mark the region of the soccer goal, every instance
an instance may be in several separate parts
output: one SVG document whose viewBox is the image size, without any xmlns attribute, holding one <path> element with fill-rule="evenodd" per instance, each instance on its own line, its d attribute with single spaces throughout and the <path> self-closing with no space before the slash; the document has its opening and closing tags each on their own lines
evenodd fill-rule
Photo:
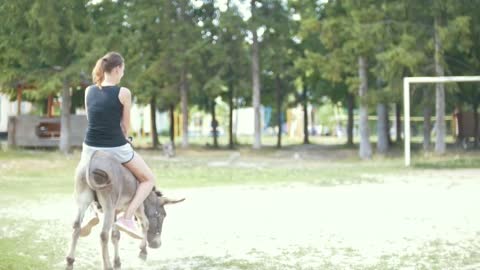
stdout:
<svg viewBox="0 0 480 270">
<path fill-rule="evenodd" d="M 405 166 L 410 166 L 411 162 L 410 143 L 411 145 L 410 122 L 410 84 L 417 83 L 417 84 L 424 83 L 441 83 L 464 82 L 476 82 L 480 81 L 480 76 L 440 76 L 438 77 L 405 77 L 403 85 L 404 91 L 404 129 L 405 151 L 404 149 L 405 157 Z"/>
</svg>

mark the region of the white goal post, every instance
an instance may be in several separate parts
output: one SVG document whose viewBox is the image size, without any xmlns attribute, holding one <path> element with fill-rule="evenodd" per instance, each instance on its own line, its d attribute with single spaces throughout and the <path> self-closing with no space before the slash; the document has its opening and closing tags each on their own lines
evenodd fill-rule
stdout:
<svg viewBox="0 0 480 270">
<path fill-rule="evenodd" d="M 405 148 L 404 152 L 405 156 L 405 166 L 410 166 L 411 160 L 410 145 L 411 141 L 410 126 L 410 84 L 415 83 L 441 83 L 464 82 L 476 82 L 480 81 L 480 76 L 440 76 L 438 77 L 405 77 L 403 85 L 404 101 L 404 138 L 405 142 L 404 146 Z"/>
</svg>

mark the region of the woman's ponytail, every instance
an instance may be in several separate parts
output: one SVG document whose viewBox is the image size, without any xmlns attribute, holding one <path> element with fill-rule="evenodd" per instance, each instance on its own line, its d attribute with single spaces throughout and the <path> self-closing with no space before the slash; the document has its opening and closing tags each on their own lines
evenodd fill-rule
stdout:
<svg viewBox="0 0 480 270">
<path fill-rule="evenodd" d="M 94 84 L 101 88 L 101 85 L 105 78 L 105 72 L 110 73 L 115 67 L 123 65 L 124 61 L 123 57 L 118 53 L 116 52 L 110 52 L 98 60 L 97 61 L 95 66 L 92 72 L 92 80 Z"/>
<path fill-rule="evenodd" d="M 100 87 L 104 79 L 105 65 L 105 64 L 107 61 L 107 59 L 102 57 L 98 60 L 97 61 L 95 66 L 92 72 L 92 77 L 93 83 Z"/>
</svg>

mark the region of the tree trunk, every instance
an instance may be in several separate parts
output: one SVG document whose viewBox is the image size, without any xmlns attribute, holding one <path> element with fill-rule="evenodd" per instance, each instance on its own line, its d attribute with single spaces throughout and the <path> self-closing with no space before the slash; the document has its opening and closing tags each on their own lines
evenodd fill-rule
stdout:
<svg viewBox="0 0 480 270">
<path fill-rule="evenodd" d="M 229 149 L 233 149 L 234 148 L 233 133 L 233 105 L 234 107 L 233 100 L 234 96 L 233 91 L 234 91 L 233 86 L 233 84 L 230 80 L 229 85 L 229 90 L 228 88 L 229 94 Z"/>
<path fill-rule="evenodd" d="M 261 107 L 260 94 L 261 88 L 260 79 L 259 46 L 258 42 L 257 29 L 254 25 L 252 32 L 253 39 L 252 40 L 252 71 L 253 93 L 253 98 L 254 120 L 254 138 L 253 149 L 261 149 L 261 118 L 260 105 Z M 252 19 L 255 19 L 255 4 L 256 0 L 251 0 Z"/>
<path fill-rule="evenodd" d="M 238 103 L 236 105 L 235 103 L 235 108 L 237 111 L 237 113 L 235 115 L 235 125 L 233 135 L 233 140 L 235 145 L 238 144 L 238 138 L 237 138 L 239 122 L 239 115 L 238 111 L 240 107 Z"/>
<path fill-rule="evenodd" d="M 388 115 L 387 106 L 384 104 L 379 103 L 381 104 L 377 104 L 377 119 L 378 117 L 377 126 L 377 133 L 378 137 L 377 142 L 377 149 L 378 153 L 382 154 L 386 154 L 388 150 L 389 146 L 388 137 Z"/>
<path fill-rule="evenodd" d="M 360 56 L 358 60 L 359 62 L 359 79 L 360 77 L 359 95 L 360 100 L 359 115 L 360 142 L 359 155 L 361 159 L 370 159 L 372 155 L 372 151 L 369 139 L 368 114 L 368 107 L 367 103 L 366 98 L 368 87 L 367 61 L 364 56 Z"/>
<path fill-rule="evenodd" d="M 445 140 L 446 131 L 445 118 L 445 91 L 443 83 L 437 83 L 436 86 L 436 135 L 435 152 L 438 154 L 444 154 L 446 149 Z M 436 76 L 444 76 L 443 60 L 443 56 L 441 39 L 439 34 L 440 20 L 439 16 L 437 15 L 434 22 L 435 32 L 435 72 Z"/>
<path fill-rule="evenodd" d="M 218 140 L 217 127 L 218 125 L 216 117 L 216 104 L 214 100 L 212 102 L 211 109 L 212 121 L 211 125 L 213 134 L 213 144 L 215 148 L 218 148 Z"/>
<path fill-rule="evenodd" d="M 474 115 L 474 130 L 475 138 L 474 140 L 475 148 L 478 148 L 479 144 L 479 127 L 478 123 L 479 119 L 478 110 L 479 104 L 475 102 L 473 105 Z"/>
<path fill-rule="evenodd" d="M 385 110 L 386 118 L 386 130 L 385 130 L 387 137 L 388 144 L 389 148 L 393 143 L 391 136 L 390 129 L 391 131 L 391 122 L 389 116 L 389 107 L 390 106 L 386 105 L 386 112 Z"/>
<path fill-rule="evenodd" d="M 307 88 L 305 80 L 304 81 L 302 96 L 303 108 L 304 131 L 303 129 L 304 135 L 303 145 L 304 144 L 309 144 L 309 139 L 308 120 L 308 107 L 307 92 Z"/>
<path fill-rule="evenodd" d="M 431 134 L 432 126 L 431 122 L 432 110 L 430 103 L 431 96 L 428 92 L 428 91 L 424 89 L 424 95 L 423 114 L 424 118 L 423 129 L 423 150 L 427 152 L 430 148 L 431 142 Z"/>
<path fill-rule="evenodd" d="M 353 145 L 353 138 L 354 118 L 354 95 L 348 92 L 347 97 L 348 116 L 347 129 L 347 145 Z"/>
<path fill-rule="evenodd" d="M 276 94 L 277 114 L 278 128 L 277 139 L 277 143 L 276 147 L 281 149 L 282 145 L 282 110 L 283 112 L 282 103 L 282 95 L 281 82 L 279 77 L 277 74 L 276 79 L 276 85 L 275 83 L 276 89 Z"/>
<path fill-rule="evenodd" d="M 174 110 L 174 106 L 172 103 L 169 107 L 169 111 L 170 125 L 169 130 L 170 136 L 170 140 L 172 144 L 172 147 L 176 146 L 175 145 L 175 127 Z"/>
<path fill-rule="evenodd" d="M 21 106 L 22 100 L 23 90 L 22 86 L 19 86 L 17 89 L 17 116 L 20 116 L 21 114 Z"/>
<path fill-rule="evenodd" d="M 47 98 L 43 100 L 43 107 L 44 105 L 42 112 L 43 116 L 47 116 L 48 118 L 49 111 L 49 107 L 50 101 L 49 103 L 49 98 Z"/>
<path fill-rule="evenodd" d="M 396 133 L 396 141 L 397 143 L 401 142 L 401 108 L 400 103 L 396 103 L 395 106 L 395 114 L 396 112 L 395 120 L 396 118 L 395 122 L 396 128 L 395 127 Z"/>
<path fill-rule="evenodd" d="M 157 130 L 156 119 L 156 97 L 154 96 L 152 96 L 150 100 L 150 107 L 151 129 L 152 145 L 155 150 L 159 145 L 159 142 Z"/>
<path fill-rule="evenodd" d="M 51 93 L 48 98 L 47 105 L 47 117 L 52 118 L 53 116 L 53 96 Z"/>
<path fill-rule="evenodd" d="M 70 111 L 71 103 L 70 88 L 67 82 L 64 82 L 62 93 L 62 102 L 61 119 L 60 138 L 59 149 L 62 153 L 67 154 L 71 152 L 71 117 Z"/>
<path fill-rule="evenodd" d="M 314 106 L 312 104 L 312 108 L 310 114 L 310 126 L 311 128 L 310 133 L 311 131 L 313 135 L 316 135 L 316 131 L 315 128 L 316 124 L 315 120 L 316 120 L 315 116 L 316 110 Z"/>
<path fill-rule="evenodd" d="M 188 88 L 185 68 L 182 69 L 181 76 L 180 90 L 181 92 L 181 100 L 182 120 L 182 147 L 184 148 L 188 147 Z"/>
</svg>

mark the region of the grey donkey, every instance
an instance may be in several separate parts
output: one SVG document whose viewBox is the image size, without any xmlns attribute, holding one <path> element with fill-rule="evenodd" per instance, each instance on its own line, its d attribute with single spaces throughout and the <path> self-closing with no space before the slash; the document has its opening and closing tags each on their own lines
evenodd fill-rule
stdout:
<svg viewBox="0 0 480 270">
<path fill-rule="evenodd" d="M 113 269 L 110 259 L 108 247 L 109 234 L 111 230 L 111 236 L 114 247 L 114 265 L 115 269 L 120 269 L 121 264 L 118 249 L 120 234 L 119 230 L 113 225 L 115 221 L 117 213 L 126 210 L 135 193 L 138 184 L 136 179 L 132 173 L 117 161 L 114 157 L 107 153 L 102 151 L 95 151 L 89 160 L 81 161 L 76 168 L 75 177 L 75 188 L 74 195 L 78 209 L 73 225 L 73 231 L 72 238 L 68 254 L 66 258 L 67 264 L 66 269 L 73 270 L 74 257 L 76 245 L 78 240 L 81 235 L 81 226 L 84 215 L 88 207 L 94 202 L 95 192 L 104 215 L 104 220 L 102 230 L 100 235 L 103 264 L 104 269 Z M 176 203 L 183 201 L 185 199 L 174 200 L 166 198 L 158 191 L 154 189 L 134 214 L 140 223 L 145 238 L 141 240 L 139 257 L 145 260 L 147 256 L 147 241 L 150 248 L 159 248 L 161 244 L 161 235 L 163 223 L 166 216 L 164 205 Z"/>
</svg>

